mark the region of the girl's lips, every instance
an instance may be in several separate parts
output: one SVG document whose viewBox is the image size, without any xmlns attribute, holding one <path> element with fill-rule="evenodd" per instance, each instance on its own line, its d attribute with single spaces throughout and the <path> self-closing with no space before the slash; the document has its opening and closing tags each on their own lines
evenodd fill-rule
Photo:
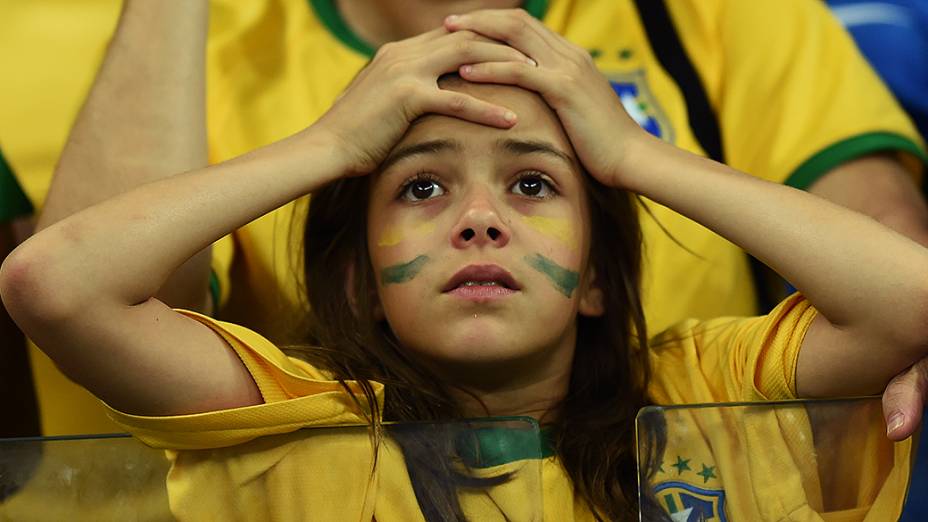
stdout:
<svg viewBox="0 0 928 522">
<path fill-rule="evenodd" d="M 470 265 L 462 269 L 452 276 L 442 289 L 442 293 L 449 293 L 461 288 L 466 288 L 471 289 L 481 287 L 493 289 L 497 289 L 501 288 L 512 292 L 520 290 L 519 285 L 508 271 L 497 265 L 493 264 L 488 264 L 484 265 Z M 481 285 L 473 283 L 495 283 L 495 285 Z M 499 293 L 495 291 L 490 293 L 494 295 Z M 464 286 L 469 283 L 473 284 L 469 286 Z"/>
<path fill-rule="evenodd" d="M 517 292 L 517 290 L 498 285 L 471 285 L 469 286 L 459 286 L 445 293 L 447 293 L 466 300 L 477 302 L 486 302 L 507 297 Z"/>
</svg>

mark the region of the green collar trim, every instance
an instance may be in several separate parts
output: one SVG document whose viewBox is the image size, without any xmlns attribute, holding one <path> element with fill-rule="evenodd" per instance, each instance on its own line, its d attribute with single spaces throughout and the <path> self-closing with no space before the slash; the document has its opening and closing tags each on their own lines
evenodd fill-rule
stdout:
<svg viewBox="0 0 928 522">
<path fill-rule="evenodd" d="M 34 209 L 15 177 L 12 170 L 3 157 L 2 153 L 0 153 L 0 221 L 6 222 L 21 216 L 32 214 Z"/>
<path fill-rule="evenodd" d="M 880 152 L 903 152 L 915 157 L 924 165 L 928 165 L 928 155 L 915 141 L 902 135 L 888 132 L 870 132 L 851 137 L 832 144 L 811 157 L 798 167 L 786 181 L 785 184 L 799 189 L 805 190 L 829 171 L 841 164 L 868 154 Z M 923 180 L 923 189 L 928 187 L 928 175 Z"/>
<path fill-rule="evenodd" d="M 488 468 L 522 460 L 537 460 L 554 456 L 552 428 L 543 428 L 537 431 L 520 429 L 497 427 L 488 427 L 465 432 L 459 436 L 455 442 L 458 454 L 467 466 L 474 468 Z"/>
<path fill-rule="evenodd" d="M 336 8 L 333 0 L 308 0 L 310 6 L 315 12 L 325 27 L 340 41 L 352 49 L 370 58 L 376 51 L 375 47 L 362 39 L 350 28 Z M 541 19 L 547 11 L 548 0 L 524 0 L 523 8 L 536 18 Z"/>
</svg>

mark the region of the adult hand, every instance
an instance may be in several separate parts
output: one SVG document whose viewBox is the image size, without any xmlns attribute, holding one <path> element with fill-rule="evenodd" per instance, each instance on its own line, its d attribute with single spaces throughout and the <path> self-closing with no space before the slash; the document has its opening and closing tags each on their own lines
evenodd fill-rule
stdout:
<svg viewBox="0 0 928 522">
<path fill-rule="evenodd" d="M 646 134 L 629 116 L 606 79 L 596 68 L 588 52 L 545 27 L 542 23 L 521 9 L 508 10 L 483 10 L 446 18 L 444 27 L 451 31 L 471 31 L 495 40 L 507 43 L 533 59 L 537 66 L 521 61 L 474 63 L 460 67 L 461 76 L 470 81 L 517 85 L 539 93 L 557 114 L 583 165 L 597 180 L 609 186 L 624 187 L 621 177 L 622 167 L 628 156 L 628 144 Z"/>
<path fill-rule="evenodd" d="M 500 63 L 531 63 L 522 52 L 469 31 L 450 33 L 442 27 L 409 39 L 383 45 L 369 64 L 362 70 L 332 107 L 309 131 L 326 131 L 346 157 L 346 175 L 361 175 L 373 171 L 402 136 L 412 121 L 426 113 L 443 114 L 499 128 L 508 128 L 516 123 L 516 115 L 507 109 L 462 93 L 439 89 L 436 81 L 443 74 L 457 71 L 463 65 L 487 62 Z"/>
<path fill-rule="evenodd" d="M 928 358 L 924 358 L 894 378 L 887 386 L 882 396 L 884 418 L 887 426 L 887 435 L 891 440 L 900 441 L 912 435 L 921 424 L 926 395 L 928 395 Z"/>
</svg>

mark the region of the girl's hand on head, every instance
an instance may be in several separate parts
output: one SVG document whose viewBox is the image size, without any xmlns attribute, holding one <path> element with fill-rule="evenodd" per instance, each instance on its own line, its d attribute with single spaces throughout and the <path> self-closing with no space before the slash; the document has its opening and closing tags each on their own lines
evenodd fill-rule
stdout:
<svg viewBox="0 0 928 522">
<path fill-rule="evenodd" d="M 374 170 L 404 134 L 410 123 L 423 114 L 434 113 L 451 116 L 498 128 L 508 128 L 516 123 L 516 115 L 506 108 L 483 101 L 466 94 L 439 89 L 437 81 L 442 74 L 456 72 L 464 64 L 530 62 L 524 54 L 511 47 L 469 31 L 448 32 L 444 27 L 408 39 L 383 45 L 371 61 L 357 76 L 326 114 L 306 131 L 312 133 L 323 132 L 335 143 L 336 151 L 344 156 L 345 175 L 364 175 Z"/>
<path fill-rule="evenodd" d="M 521 61 L 495 62 L 487 60 L 482 63 L 461 65 L 460 73 L 463 78 L 475 82 L 511 84 L 538 92 L 556 112 L 585 168 L 600 182 L 609 186 L 626 187 L 621 179 L 622 165 L 628 155 L 628 145 L 646 134 L 625 111 L 619 99 L 606 79 L 595 66 L 588 52 L 555 33 L 522 9 L 507 10 L 481 10 L 458 16 L 450 16 L 445 21 L 445 28 L 452 32 L 465 31 L 477 33 L 491 39 L 507 43 L 534 60 L 537 66 Z"/>
</svg>

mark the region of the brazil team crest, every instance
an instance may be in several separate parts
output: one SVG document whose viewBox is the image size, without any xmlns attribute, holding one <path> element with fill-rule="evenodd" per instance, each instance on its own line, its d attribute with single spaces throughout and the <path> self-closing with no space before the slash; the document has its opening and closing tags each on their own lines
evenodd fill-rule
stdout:
<svg viewBox="0 0 928 522">
<path fill-rule="evenodd" d="M 727 522 L 725 511 L 725 495 L 723 490 L 707 490 L 682 482 L 673 481 L 660 483 L 653 488 L 655 498 L 670 516 L 674 522 Z"/>
<path fill-rule="evenodd" d="M 673 130 L 668 119 L 658 104 L 656 99 L 649 89 L 644 72 L 639 70 L 631 73 L 605 73 L 614 91 L 621 101 L 627 113 L 645 130 L 651 134 L 669 143 L 674 143 Z"/>
</svg>

